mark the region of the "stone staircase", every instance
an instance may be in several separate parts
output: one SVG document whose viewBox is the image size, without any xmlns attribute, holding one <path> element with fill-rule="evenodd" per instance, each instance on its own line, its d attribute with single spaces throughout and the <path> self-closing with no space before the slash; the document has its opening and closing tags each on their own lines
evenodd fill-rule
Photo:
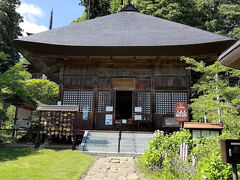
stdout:
<svg viewBox="0 0 240 180">
<path fill-rule="evenodd" d="M 96 155 L 109 153 L 113 155 L 119 154 L 118 151 L 118 146 L 119 132 L 101 132 L 85 131 L 85 132 L 81 145 L 79 146 L 79 150 L 86 153 L 91 154 L 96 154 Z M 144 152 L 147 147 L 147 141 L 150 141 L 154 134 L 150 133 L 128 132 L 122 132 L 121 136 L 120 145 L 120 153 L 125 155 L 130 154 L 140 154 L 144 153 Z"/>
</svg>

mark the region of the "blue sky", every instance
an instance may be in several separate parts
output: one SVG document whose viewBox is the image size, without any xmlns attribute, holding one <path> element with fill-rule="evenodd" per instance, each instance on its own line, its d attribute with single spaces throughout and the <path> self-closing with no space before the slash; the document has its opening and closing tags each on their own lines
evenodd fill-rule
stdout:
<svg viewBox="0 0 240 180">
<path fill-rule="evenodd" d="M 21 28 L 26 32 L 36 33 L 47 30 L 49 26 L 50 13 L 52 8 L 53 8 L 54 13 L 53 24 L 53 28 L 61 27 L 67 25 L 68 25 L 75 19 L 79 17 L 83 14 L 84 8 L 83 6 L 79 6 L 78 4 L 80 0 L 21 0 L 22 4 L 21 5 L 18 9 L 17 11 L 24 17 L 24 23 L 21 24 Z"/>
</svg>

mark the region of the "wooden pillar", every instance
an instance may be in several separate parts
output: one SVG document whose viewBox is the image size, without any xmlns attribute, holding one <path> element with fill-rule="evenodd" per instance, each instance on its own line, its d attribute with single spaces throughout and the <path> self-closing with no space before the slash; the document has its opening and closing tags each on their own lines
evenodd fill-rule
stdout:
<svg viewBox="0 0 240 180">
<path fill-rule="evenodd" d="M 99 64 L 96 64 L 96 75 L 95 73 L 96 77 L 96 81 L 94 91 L 94 106 L 93 121 L 94 121 L 93 125 L 93 129 L 96 129 L 97 127 L 97 122 L 98 108 L 99 92 L 98 86 L 99 80 L 99 74 L 98 76 L 99 72 Z"/>
<path fill-rule="evenodd" d="M 151 84 L 151 110 L 152 116 L 151 114 L 152 118 L 152 130 L 155 130 L 156 112 L 156 97 L 155 82 L 155 75 L 156 71 L 155 69 L 156 67 L 154 63 L 152 63 L 152 69 Z"/>
<path fill-rule="evenodd" d="M 14 122 L 12 134 L 12 137 L 16 136 L 15 135 L 15 130 L 16 128 L 15 127 L 17 119 L 18 109 L 18 107 L 16 107 L 15 113 Z"/>
<path fill-rule="evenodd" d="M 39 148 L 40 146 L 40 124 L 42 113 L 43 112 L 39 111 L 39 117 L 37 131 L 37 137 L 35 143 L 35 149 Z"/>
<path fill-rule="evenodd" d="M 62 62 L 61 64 L 60 72 L 59 77 L 60 75 L 59 80 L 59 102 L 60 100 L 62 105 L 64 103 L 62 102 L 63 100 L 63 90 L 64 86 L 63 88 L 64 84 L 64 65 Z"/>
<path fill-rule="evenodd" d="M 185 70 L 187 71 L 187 79 L 186 77 L 187 81 L 188 95 L 188 103 L 187 101 L 188 105 L 190 103 L 191 93 L 191 70 L 189 69 Z"/>
<path fill-rule="evenodd" d="M 93 108 L 92 112 L 93 110 L 92 125 L 92 129 L 95 129 L 96 127 L 97 121 L 96 123 L 97 119 L 97 109 L 98 105 L 97 107 L 98 101 L 98 90 L 96 87 L 93 92 Z"/>
<path fill-rule="evenodd" d="M 75 114 L 73 122 L 73 131 L 72 144 L 72 150 L 76 150 L 76 127 L 75 129 L 76 125 L 77 117 L 77 112 L 75 112 Z"/>
</svg>

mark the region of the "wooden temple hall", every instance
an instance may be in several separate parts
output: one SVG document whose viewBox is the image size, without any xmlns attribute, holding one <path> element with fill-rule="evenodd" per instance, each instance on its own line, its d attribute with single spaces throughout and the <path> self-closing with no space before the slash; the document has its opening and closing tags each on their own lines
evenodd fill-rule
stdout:
<svg viewBox="0 0 240 180">
<path fill-rule="evenodd" d="M 44 73 L 49 79 L 59 84 L 60 88 L 60 94 L 59 99 L 62 105 L 77 105 L 76 121 L 74 126 L 75 130 L 117 130 L 121 121 L 124 130 L 154 130 L 158 129 L 168 131 L 179 129 L 179 123 L 174 120 L 173 106 L 179 102 L 189 103 L 191 82 L 198 80 L 201 75 L 192 73 L 186 69 L 186 64 L 180 60 L 180 56 L 186 56 L 205 61 L 206 63 L 210 63 L 217 59 L 220 53 L 236 42 L 233 39 L 181 24 L 163 19 L 150 16 L 139 13 L 136 8 L 129 4 L 118 13 L 93 19 L 14 40 L 14 44 L 25 58 L 34 66 Z"/>
</svg>

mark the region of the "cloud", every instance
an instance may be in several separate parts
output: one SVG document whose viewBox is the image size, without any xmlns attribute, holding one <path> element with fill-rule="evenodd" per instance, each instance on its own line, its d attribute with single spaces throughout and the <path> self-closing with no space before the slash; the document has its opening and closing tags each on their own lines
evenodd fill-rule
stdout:
<svg viewBox="0 0 240 180">
<path fill-rule="evenodd" d="M 23 21 L 24 22 L 20 23 L 20 26 L 23 30 L 23 35 L 26 36 L 26 32 L 31 33 L 37 33 L 48 30 L 48 29 L 46 26 L 37 24 L 38 19 L 44 17 L 44 13 L 41 8 L 34 4 L 21 3 L 21 5 L 17 8 L 17 12 L 21 14 L 23 17 Z"/>
<path fill-rule="evenodd" d="M 43 25 L 39 25 L 35 23 L 33 23 L 30 21 L 28 21 L 24 16 L 24 22 L 20 24 L 20 26 L 23 30 L 23 35 L 25 36 L 27 32 L 30 33 L 35 33 L 33 34 L 45 31 L 49 30 L 48 29 L 47 27 Z"/>
</svg>

